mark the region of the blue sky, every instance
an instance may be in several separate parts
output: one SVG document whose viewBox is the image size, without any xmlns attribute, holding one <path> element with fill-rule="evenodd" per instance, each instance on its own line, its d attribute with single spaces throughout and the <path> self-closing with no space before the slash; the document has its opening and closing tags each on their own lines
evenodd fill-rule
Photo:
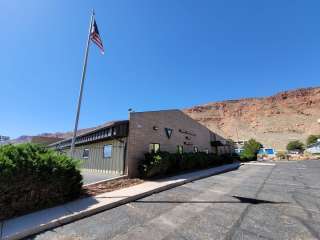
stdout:
<svg viewBox="0 0 320 240">
<path fill-rule="evenodd" d="M 80 123 L 81 128 L 94 126 L 109 120 L 126 119 L 128 107 L 138 111 L 174 108 L 182 108 L 213 101 L 255 96 L 267 96 L 283 90 L 320 85 L 320 16 L 318 12 L 320 2 L 316 0 L 270 0 L 266 1 L 248 0 L 160 0 L 92 0 L 88 1 L 38 0 L 2 0 L 0 4 L 0 26 L 1 31 L 0 46 L 0 66 L 1 70 L 0 87 L 1 92 L 0 111 L 0 134 L 15 137 L 24 134 L 37 134 L 45 132 L 67 131 L 73 128 L 85 44 L 91 8 L 95 8 L 97 22 L 105 47 L 105 56 L 101 55 L 95 46 L 91 45 Z"/>
</svg>

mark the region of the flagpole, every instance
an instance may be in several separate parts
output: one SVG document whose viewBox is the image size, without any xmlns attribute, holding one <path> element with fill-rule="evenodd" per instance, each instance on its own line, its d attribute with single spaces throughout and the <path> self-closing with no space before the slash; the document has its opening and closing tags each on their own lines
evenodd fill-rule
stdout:
<svg viewBox="0 0 320 240">
<path fill-rule="evenodd" d="M 82 71 L 82 75 L 80 85 L 80 90 L 78 99 L 77 110 L 76 115 L 74 128 L 72 141 L 71 145 L 71 149 L 70 154 L 72 158 L 74 155 L 75 142 L 77 134 L 78 125 L 82 99 L 84 83 L 86 74 L 87 63 L 89 50 L 90 46 L 90 36 L 93 24 L 94 16 L 95 14 L 93 9 L 92 11 L 92 15 L 91 15 L 89 31 L 87 41 L 85 52 L 84 62 Z"/>
</svg>

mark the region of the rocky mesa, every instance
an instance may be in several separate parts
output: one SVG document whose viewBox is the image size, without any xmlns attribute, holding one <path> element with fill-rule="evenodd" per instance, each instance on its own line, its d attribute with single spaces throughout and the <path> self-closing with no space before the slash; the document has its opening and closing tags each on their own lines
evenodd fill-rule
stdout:
<svg viewBox="0 0 320 240">
<path fill-rule="evenodd" d="M 257 98 L 249 98 L 237 100 L 230 100 L 205 104 L 182 110 L 184 112 L 210 129 L 227 138 L 233 139 L 234 141 L 254 138 L 261 142 L 266 147 L 273 147 L 279 150 L 284 150 L 288 142 L 292 140 L 300 140 L 304 142 L 310 134 L 320 134 L 320 124 L 318 121 L 320 118 L 320 86 L 313 88 L 305 88 L 289 91 L 281 92 L 271 97 Z"/>
</svg>

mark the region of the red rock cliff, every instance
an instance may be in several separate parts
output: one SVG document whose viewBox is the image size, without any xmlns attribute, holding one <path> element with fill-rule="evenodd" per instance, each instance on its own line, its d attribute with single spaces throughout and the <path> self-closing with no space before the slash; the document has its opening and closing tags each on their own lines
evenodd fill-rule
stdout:
<svg viewBox="0 0 320 240">
<path fill-rule="evenodd" d="M 302 140 L 304 143 L 309 134 L 320 134 L 320 124 L 316 122 L 320 117 L 320 88 L 306 88 L 282 92 L 270 97 L 262 98 L 252 98 L 210 103 L 183 110 L 188 115 L 225 137 L 235 140 L 246 140 L 250 138 L 254 138 L 261 142 L 267 147 L 274 147 L 277 149 L 285 149 L 287 142 L 293 140 Z"/>
</svg>

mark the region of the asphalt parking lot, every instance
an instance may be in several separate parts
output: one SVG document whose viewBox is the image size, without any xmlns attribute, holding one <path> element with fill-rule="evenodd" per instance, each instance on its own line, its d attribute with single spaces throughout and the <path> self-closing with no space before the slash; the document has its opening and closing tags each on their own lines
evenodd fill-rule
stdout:
<svg viewBox="0 0 320 240">
<path fill-rule="evenodd" d="M 301 161 L 297 162 L 282 162 L 275 165 L 243 165 L 240 169 L 189 183 L 182 186 L 147 197 L 139 200 L 98 214 L 45 232 L 29 238 L 38 240 L 51 239 L 67 240 L 88 239 L 167 239 L 295 239 L 320 239 L 320 161 Z"/>
</svg>

